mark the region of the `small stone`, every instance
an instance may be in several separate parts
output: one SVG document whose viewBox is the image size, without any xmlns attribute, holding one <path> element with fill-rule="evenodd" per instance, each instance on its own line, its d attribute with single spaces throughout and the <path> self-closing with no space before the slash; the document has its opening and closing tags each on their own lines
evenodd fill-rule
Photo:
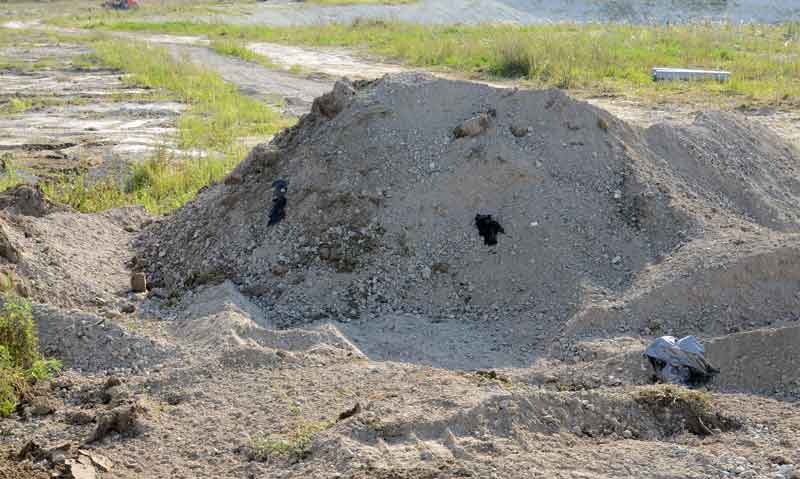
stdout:
<svg viewBox="0 0 800 479">
<path fill-rule="evenodd" d="M 771 463 L 778 465 L 784 465 L 791 464 L 791 461 L 784 456 L 780 454 L 772 454 L 769 459 Z"/>
<path fill-rule="evenodd" d="M 96 477 L 94 466 L 78 463 L 80 462 L 69 461 L 67 464 L 73 479 L 95 479 Z"/>
<path fill-rule="evenodd" d="M 131 289 L 135 292 L 142 293 L 147 291 L 147 284 L 146 277 L 145 273 L 141 272 L 134 272 L 131 277 Z"/>
<path fill-rule="evenodd" d="M 479 135 L 488 129 L 490 122 L 489 115 L 485 113 L 481 113 L 481 114 L 465 121 L 458 127 L 454 131 L 456 138 L 471 137 L 477 136 Z"/>
<path fill-rule="evenodd" d="M 519 138 L 527 136 L 532 130 L 530 127 L 518 125 L 512 125 L 510 128 L 512 135 Z"/>
<path fill-rule="evenodd" d="M 432 452 L 428 450 L 424 450 L 420 452 L 420 459 L 424 461 L 431 460 L 432 460 L 434 456 Z"/>
<path fill-rule="evenodd" d="M 78 411 L 70 411 L 65 414 L 65 423 L 72 425 L 86 425 L 91 423 L 94 419 L 94 415 L 80 410 Z"/>
<path fill-rule="evenodd" d="M 426 266 L 424 266 L 421 271 L 421 275 L 423 279 L 427 280 L 431 278 L 432 272 L 431 268 Z"/>
<path fill-rule="evenodd" d="M 437 262 L 433 264 L 431 268 L 432 272 L 440 274 L 445 274 L 449 272 L 449 268 L 450 268 L 449 264 L 444 262 Z"/>
<path fill-rule="evenodd" d="M 37 397 L 32 400 L 28 410 L 29 413 L 34 416 L 43 416 L 48 415 L 53 413 L 56 409 L 54 401 L 48 399 L 43 397 Z"/>
<path fill-rule="evenodd" d="M 26 281 L 18 277 L 15 287 L 17 293 L 20 297 L 27 298 L 31 296 L 31 291 L 29 286 Z"/>
<path fill-rule="evenodd" d="M 620 264 L 622 261 L 622 257 L 618 255 L 617 254 L 611 261 L 612 264 L 617 265 L 615 264 Z"/>
<path fill-rule="evenodd" d="M 624 430 L 622 434 L 625 439 L 631 439 L 633 436 L 632 432 L 630 430 L 626 429 L 627 430 Z"/>
<path fill-rule="evenodd" d="M 91 463 L 103 472 L 109 472 L 113 467 L 113 462 L 106 457 L 98 453 L 89 451 L 78 451 L 82 454 L 90 459 Z"/>
<path fill-rule="evenodd" d="M 121 312 L 125 314 L 131 314 L 135 312 L 136 311 L 136 307 L 134 304 L 130 303 L 125 303 L 120 309 Z"/>
<path fill-rule="evenodd" d="M 276 276 L 282 276 L 288 273 L 289 269 L 287 265 L 278 263 L 272 266 L 271 269 L 272 274 Z"/>
<path fill-rule="evenodd" d="M 89 443 L 101 440 L 111 432 L 116 432 L 122 434 L 126 434 L 135 430 L 138 421 L 139 407 L 135 405 L 124 405 L 108 411 L 99 412 L 96 417 L 97 427 L 87 442 Z"/>
</svg>

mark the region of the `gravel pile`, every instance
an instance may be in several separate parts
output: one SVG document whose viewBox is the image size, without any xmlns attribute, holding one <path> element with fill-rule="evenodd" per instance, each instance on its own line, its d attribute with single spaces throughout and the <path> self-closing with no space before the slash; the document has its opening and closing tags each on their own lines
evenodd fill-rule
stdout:
<svg viewBox="0 0 800 479">
<path fill-rule="evenodd" d="M 688 244 L 713 241 L 726 231 L 773 230 L 781 234 L 796 231 L 800 184 L 795 178 L 798 154 L 773 135 L 734 116 L 720 113 L 701 114 L 691 127 L 658 125 L 645 131 L 628 125 L 605 112 L 557 91 L 520 91 L 434 78 L 423 74 L 400 74 L 369 82 L 338 81 L 333 91 L 316 100 L 312 112 L 268 144 L 258 145 L 225 181 L 206 190 L 186 206 L 148 228 L 138 241 L 136 267 L 147 273 L 149 283 L 179 293 L 205 283 L 231 280 L 268 310 L 269 319 L 282 326 L 326 318 L 344 321 L 400 312 L 443 318 L 499 319 L 510 315 L 557 327 L 590 305 L 631 294 L 654 267 L 663 278 L 695 262 L 690 257 L 671 262 L 670 256 Z M 277 180 L 287 182 L 285 219 L 269 227 Z M 476 220 L 485 225 L 488 214 L 499 227 L 495 246 L 481 236 Z M 695 257 L 702 257 L 702 248 L 689 248 Z"/>
</svg>

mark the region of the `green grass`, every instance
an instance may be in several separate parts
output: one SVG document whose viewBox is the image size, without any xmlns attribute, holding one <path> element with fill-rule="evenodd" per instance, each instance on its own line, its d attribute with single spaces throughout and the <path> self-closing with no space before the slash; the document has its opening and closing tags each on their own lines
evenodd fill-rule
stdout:
<svg viewBox="0 0 800 479">
<path fill-rule="evenodd" d="M 36 330 L 32 315 L 30 302 L 22 298 L 7 293 L 3 299 L 3 305 L 0 311 L 0 416 L 5 417 L 12 413 L 16 408 L 18 402 L 27 392 L 30 384 L 49 378 L 63 367 L 59 361 L 51 359 L 44 359 L 39 352 Z"/>
<path fill-rule="evenodd" d="M 20 177 L 14 165 L 13 156 L 9 153 L 4 153 L 0 157 L 4 170 L 2 174 L 0 174 L 0 193 L 19 184 L 23 181 Z"/>
<path fill-rule="evenodd" d="M 312 443 L 317 434 L 331 427 L 335 422 L 328 420 L 322 421 L 302 421 L 295 428 L 288 432 L 281 434 L 274 434 L 258 435 L 252 438 L 250 442 L 251 458 L 258 461 L 265 461 L 272 457 L 278 456 L 287 457 L 301 457 Z"/>
<path fill-rule="evenodd" d="M 96 61 L 131 74 L 130 80 L 137 85 L 170 92 L 173 97 L 190 105 L 190 109 L 178 119 L 177 144 L 181 149 L 200 153 L 201 157 L 192 159 L 174 157 L 164 150 L 134 167 L 130 178 L 121 185 L 118 180 L 92 182 L 82 176 L 67 178 L 43 185 L 44 192 L 53 200 L 70 205 L 82 212 L 92 212 L 129 204 L 140 204 L 150 211 L 161 213 L 177 208 L 196 195 L 201 188 L 224 177 L 246 155 L 246 148 L 238 141 L 245 136 L 266 137 L 287 126 L 291 122 L 258 100 L 239 94 L 234 86 L 226 82 L 217 74 L 194 65 L 187 60 L 175 61 L 165 49 L 135 42 L 123 42 L 104 40 L 93 43 Z"/>
<path fill-rule="evenodd" d="M 215 51 L 221 54 L 237 57 L 243 60 L 260 64 L 269 68 L 276 68 L 276 66 L 268 57 L 254 52 L 246 47 L 245 41 L 225 37 L 212 40 L 210 47 Z"/>
<path fill-rule="evenodd" d="M 795 23 L 780 25 L 735 25 L 731 24 L 664 26 L 597 24 L 437 26 L 373 21 L 300 27 L 274 28 L 256 25 L 233 25 L 187 21 L 155 22 L 82 18 L 72 21 L 88 28 L 231 37 L 253 41 L 266 41 L 317 46 L 346 46 L 418 67 L 446 69 L 487 78 L 507 78 L 524 80 L 533 86 L 556 87 L 589 93 L 617 94 L 680 101 L 729 100 L 733 103 L 769 104 L 797 104 L 800 93 L 800 27 Z M 650 72 L 653 66 L 667 66 L 724 69 L 732 71 L 732 80 L 726 83 L 706 82 L 652 83 Z"/>
</svg>

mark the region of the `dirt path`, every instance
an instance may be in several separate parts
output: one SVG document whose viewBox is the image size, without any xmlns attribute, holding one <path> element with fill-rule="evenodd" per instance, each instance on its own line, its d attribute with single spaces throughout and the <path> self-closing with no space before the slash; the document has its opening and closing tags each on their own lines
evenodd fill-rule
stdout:
<svg viewBox="0 0 800 479">
<path fill-rule="evenodd" d="M 236 85 L 241 93 L 261 99 L 282 109 L 284 113 L 293 116 L 299 116 L 309 111 L 314 98 L 330 90 L 333 83 L 331 80 L 318 80 L 302 77 L 278 70 L 267 68 L 260 65 L 217 53 L 207 47 L 195 45 L 186 45 L 173 43 L 168 45 L 168 49 L 177 57 L 187 58 L 196 65 L 211 69 L 220 74 L 225 81 Z"/>
</svg>

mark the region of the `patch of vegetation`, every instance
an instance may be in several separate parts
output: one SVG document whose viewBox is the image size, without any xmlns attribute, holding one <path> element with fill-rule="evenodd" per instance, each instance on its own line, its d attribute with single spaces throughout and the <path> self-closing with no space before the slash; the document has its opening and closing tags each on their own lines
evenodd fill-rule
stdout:
<svg viewBox="0 0 800 479">
<path fill-rule="evenodd" d="M 60 370 L 62 366 L 59 361 L 52 359 L 44 359 L 41 355 L 38 348 L 38 340 L 32 315 L 30 302 L 22 298 L 12 295 L 4 295 L 4 303 L 0 312 L 0 416 L 8 416 L 15 410 L 19 401 L 28 391 L 29 386 L 35 382 L 47 379 Z"/>
<path fill-rule="evenodd" d="M 256 53 L 252 50 L 248 49 L 244 41 L 230 38 L 219 38 L 211 41 L 210 47 L 215 51 L 221 54 L 237 57 L 243 60 L 260 64 L 268 68 L 276 68 L 277 66 L 266 56 Z"/>
<path fill-rule="evenodd" d="M 151 158 L 134 166 L 128 181 L 121 183 L 117 180 L 93 181 L 83 176 L 66 178 L 43 185 L 43 190 L 53 200 L 70 205 L 82 212 L 99 211 L 123 205 L 138 204 L 153 212 L 162 213 L 177 208 L 196 195 L 200 189 L 223 178 L 246 155 L 246 148 L 237 141 L 246 136 L 266 137 L 289 125 L 291 121 L 258 100 L 245 96 L 215 73 L 192 64 L 186 59 L 175 61 L 165 49 L 136 42 L 124 42 L 101 40 L 93 44 L 97 62 L 131 73 L 129 80 L 137 85 L 168 92 L 175 98 L 191 106 L 179 119 L 176 143 L 181 150 L 191 152 L 193 156 L 172 154 L 165 148 Z"/>
<path fill-rule="evenodd" d="M 10 153 L 4 153 L 0 158 L 0 164 L 2 167 L 2 173 L 0 173 L 0 192 L 1 192 L 18 185 L 23 181 L 20 177 L 14 165 L 13 158 Z"/>
<path fill-rule="evenodd" d="M 5 106 L 5 110 L 9 113 L 20 113 L 24 112 L 32 107 L 33 105 L 32 101 L 28 98 L 15 96 L 10 98 L 8 102 Z"/>
<path fill-rule="evenodd" d="M 482 387 L 487 386 L 497 386 L 507 391 L 513 391 L 517 389 L 519 385 L 515 385 L 510 378 L 501 374 L 494 370 L 479 370 L 472 373 L 461 373 L 463 377 Z"/>
<path fill-rule="evenodd" d="M 699 413 L 704 413 L 710 411 L 712 403 L 712 398 L 710 394 L 704 391 L 694 390 L 686 388 L 682 386 L 668 384 L 666 385 L 658 385 L 647 387 L 637 391 L 635 399 L 640 403 L 662 407 L 673 407 L 677 405 L 684 405 Z"/>
<path fill-rule="evenodd" d="M 306 454 L 316 435 L 332 426 L 334 422 L 330 420 L 323 421 L 303 421 L 290 431 L 282 434 L 271 434 L 255 436 L 250 443 L 250 460 L 265 461 L 275 456 L 296 459 L 302 459 Z"/>
<path fill-rule="evenodd" d="M 634 393 L 634 400 L 641 405 L 648 408 L 666 435 L 676 434 L 686 430 L 694 434 L 705 436 L 713 434 L 715 430 L 729 430 L 741 427 L 741 422 L 737 419 L 725 416 L 715 410 L 712 396 L 707 392 L 685 388 L 681 386 L 668 384 L 651 386 L 640 389 Z"/>
<path fill-rule="evenodd" d="M 0 271 L 0 294 L 4 295 L 15 290 L 16 285 L 15 284 L 13 273 L 9 272 Z"/>
<path fill-rule="evenodd" d="M 235 37 L 240 39 L 320 46 L 347 46 L 415 66 L 450 69 L 487 78 L 500 77 L 524 80 L 533 86 L 566 88 L 589 94 L 610 93 L 687 102 L 720 101 L 728 98 L 732 104 L 796 104 L 800 95 L 800 50 L 796 25 L 716 24 L 698 24 L 670 26 L 614 24 L 496 25 L 425 25 L 397 22 L 375 21 L 279 28 L 256 25 L 234 25 L 188 21 L 154 22 L 84 18 L 79 24 L 87 28 Z M 651 69 L 657 66 L 693 67 L 731 70 L 733 76 L 729 82 L 652 82 Z"/>
</svg>

